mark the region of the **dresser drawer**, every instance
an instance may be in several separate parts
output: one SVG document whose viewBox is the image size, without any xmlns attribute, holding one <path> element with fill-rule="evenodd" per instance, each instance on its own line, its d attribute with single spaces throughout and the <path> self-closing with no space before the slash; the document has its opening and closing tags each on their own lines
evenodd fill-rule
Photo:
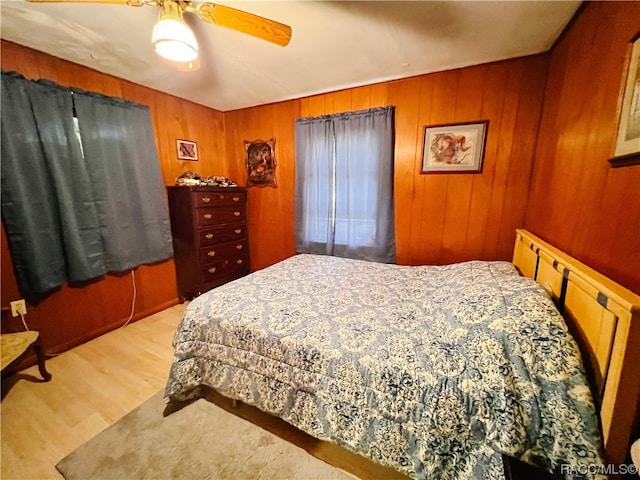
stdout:
<svg viewBox="0 0 640 480">
<path fill-rule="evenodd" d="M 227 223 L 244 222 L 246 219 L 245 209 L 243 205 L 239 205 L 235 207 L 211 207 L 195 209 L 196 221 L 196 226 L 203 226 Z"/>
<path fill-rule="evenodd" d="M 192 199 L 196 208 L 215 206 L 244 205 L 245 192 L 210 192 L 204 191 L 202 192 L 196 192 L 192 193 Z"/>
<path fill-rule="evenodd" d="M 203 267 L 201 273 L 201 281 L 204 283 L 212 282 L 218 279 L 231 276 L 236 277 L 244 273 L 248 273 L 249 269 L 249 261 L 246 252 L 244 252 L 227 259 L 222 260 L 222 259 Z"/>
<path fill-rule="evenodd" d="M 199 257 L 201 265 L 209 264 L 217 261 L 220 259 L 226 259 L 244 257 L 244 254 L 247 250 L 247 242 L 244 240 L 234 242 L 230 242 L 222 244 L 214 244 L 200 249 Z"/>
<path fill-rule="evenodd" d="M 246 236 L 246 227 L 244 224 L 238 225 L 229 224 L 221 227 L 214 227 L 203 229 L 198 231 L 199 243 L 202 246 L 242 239 Z"/>
</svg>

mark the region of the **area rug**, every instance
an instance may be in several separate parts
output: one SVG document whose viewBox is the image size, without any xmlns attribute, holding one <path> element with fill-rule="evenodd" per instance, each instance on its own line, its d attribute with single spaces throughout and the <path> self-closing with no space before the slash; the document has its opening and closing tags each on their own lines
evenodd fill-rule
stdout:
<svg viewBox="0 0 640 480">
<path fill-rule="evenodd" d="M 199 400 L 165 417 L 162 392 L 159 392 L 143 404 L 81 446 L 59 462 L 56 467 L 66 480 L 187 479 L 226 479 L 233 480 L 283 479 L 354 480 L 353 476 L 316 458 L 300 448 L 204 399 Z"/>
</svg>

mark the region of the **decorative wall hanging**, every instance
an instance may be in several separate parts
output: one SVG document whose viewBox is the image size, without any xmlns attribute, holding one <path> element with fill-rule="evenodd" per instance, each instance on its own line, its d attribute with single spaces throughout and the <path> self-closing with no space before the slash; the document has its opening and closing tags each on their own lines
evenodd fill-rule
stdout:
<svg viewBox="0 0 640 480">
<path fill-rule="evenodd" d="M 260 140 L 248 141 L 244 141 L 245 153 L 245 164 L 248 176 L 247 183 L 247 187 L 256 186 L 264 187 L 265 186 L 277 187 L 276 182 L 276 172 L 275 145 L 276 140 L 273 138 L 266 141 Z"/>
<path fill-rule="evenodd" d="M 640 164 L 640 32 L 632 41 L 630 47 L 630 53 L 628 57 L 628 68 L 625 72 L 620 93 L 619 115 L 615 147 L 613 157 L 610 161 L 613 167 Z"/>
<path fill-rule="evenodd" d="M 177 139 L 177 146 L 178 158 L 182 160 L 197 161 L 198 159 L 197 145 L 196 142 Z"/>
<path fill-rule="evenodd" d="M 423 155 L 421 169 L 421 173 L 478 173 L 482 171 L 485 140 L 488 121 L 478 121 L 468 123 L 430 126 L 425 126 L 423 146 Z"/>
</svg>

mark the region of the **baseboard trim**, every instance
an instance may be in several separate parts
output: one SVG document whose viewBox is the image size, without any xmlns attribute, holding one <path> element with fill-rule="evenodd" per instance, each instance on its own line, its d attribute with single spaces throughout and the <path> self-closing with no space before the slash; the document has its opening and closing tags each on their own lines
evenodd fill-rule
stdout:
<svg viewBox="0 0 640 480">
<path fill-rule="evenodd" d="M 57 345 L 51 349 L 44 350 L 45 357 L 52 357 L 69 350 L 72 348 L 87 342 L 116 329 L 121 327 L 125 324 L 127 319 L 125 318 L 113 322 L 76 338 L 70 340 L 61 345 Z M 148 309 L 135 313 L 130 322 L 130 324 L 166 309 L 178 304 L 179 302 L 178 297 L 154 306 Z M 37 364 L 37 358 L 35 354 L 27 356 L 8 371 L 3 372 L 3 377 L 7 376 L 35 365 Z"/>
</svg>

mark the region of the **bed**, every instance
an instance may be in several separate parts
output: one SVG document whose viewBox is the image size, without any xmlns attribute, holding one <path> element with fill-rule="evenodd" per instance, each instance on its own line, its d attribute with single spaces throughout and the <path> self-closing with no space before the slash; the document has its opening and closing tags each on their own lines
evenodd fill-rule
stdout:
<svg viewBox="0 0 640 480">
<path fill-rule="evenodd" d="M 204 395 L 207 388 L 256 407 L 321 440 L 327 440 L 414 478 L 460 479 L 504 478 L 503 454 L 570 478 L 582 475 L 587 465 L 623 462 L 637 408 L 638 369 L 630 368 L 629 355 L 638 346 L 638 297 L 582 265 L 524 230 L 517 230 L 513 263 L 472 261 L 453 265 L 408 267 L 313 255 L 298 255 L 203 294 L 190 303 L 174 338 L 175 354 L 165 392 L 167 403 L 184 403 Z"/>
</svg>

